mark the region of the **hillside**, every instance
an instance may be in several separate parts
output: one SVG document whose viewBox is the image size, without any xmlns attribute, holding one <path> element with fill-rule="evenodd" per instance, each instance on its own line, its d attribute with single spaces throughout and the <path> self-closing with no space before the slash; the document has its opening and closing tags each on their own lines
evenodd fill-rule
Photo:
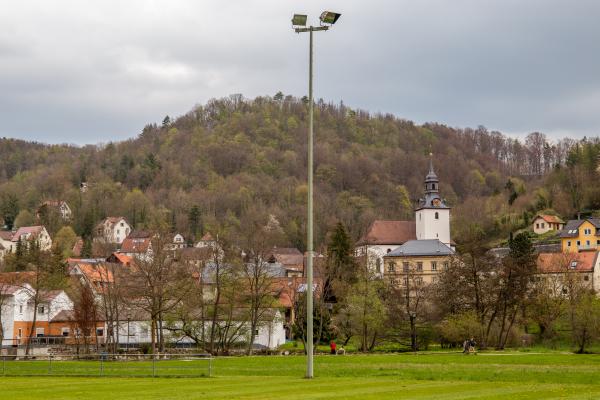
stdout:
<svg viewBox="0 0 600 400">
<path fill-rule="evenodd" d="M 238 95 L 211 101 L 174 120 L 167 117 L 161 126 L 150 124 L 135 139 L 103 145 L 79 147 L 33 143 L 10 139 L 0 139 L 0 211 L 7 225 L 31 223 L 38 205 L 46 199 L 65 199 L 74 212 L 73 225 L 78 234 L 89 234 L 94 224 L 106 215 L 123 215 L 138 228 L 160 223 L 169 224 L 174 230 L 196 236 L 205 231 L 239 226 L 247 215 L 266 212 L 274 215 L 285 233 L 284 243 L 304 248 L 307 108 L 303 100 L 278 94 L 249 100 Z M 418 125 L 391 115 L 371 115 L 367 112 L 319 101 L 315 108 L 316 146 L 315 199 L 317 243 L 322 243 L 328 229 L 339 219 L 345 224 L 355 239 L 374 218 L 411 219 L 414 202 L 420 197 L 431 151 L 443 195 L 454 208 L 454 230 L 460 230 L 460 222 L 479 218 L 498 237 L 520 225 L 536 210 L 553 207 L 567 218 L 585 206 L 594 206 L 597 196 L 586 192 L 581 181 L 596 173 L 593 158 L 598 155 L 597 142 L 588 140 L 578 144 L 569 139 L 550 144 L 542 134 L 534 133 L 522 142 L 485 129 L 456 129 L 437 124 Z M 566 188 L 580 183 L 578 199 Z M 78 189 L 83 181 L 90 188 L 84 194 Z M 580 182 L 568 176 L 569 171 L 579 174 Z M 59 226 L 49 226 L 50 232 L 56 232 Z"/>
</svg>

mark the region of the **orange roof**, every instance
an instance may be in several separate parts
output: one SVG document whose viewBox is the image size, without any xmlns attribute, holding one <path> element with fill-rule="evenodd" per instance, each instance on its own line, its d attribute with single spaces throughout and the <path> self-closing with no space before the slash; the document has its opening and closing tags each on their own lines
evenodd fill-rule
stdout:
<svg viewBox="0 0 600 400">
<path fill-rule="evenodd" d="M 127 237 L 129 238 L 124 239 L 121 245 L 120 251 L 123 253 L 139 253 L 137 254 L 146 253 L 151 247 L 151 238 L 131 238 Z"/>
<path fill-rule="evenodd" d="M 204 234 L 200 240 L 203 241 L 214 241 L 214 239 L 212 235 L 208 232 L 205 234 Z"/>
<path fill-rule="evenodd" d="M 415 221 L 376 220 L 370 225 L 370 226 L 365 235 L 358 242 L 359 245 L 385 245 L 389 244 L 400 245 L 410 240 L 416 239 L 416 225 Z"/>
<path fill-rule="evenodd" d="M 0 282 L 10 284 L 17 284 L 30 283 L 34 281 L 36 277 L 36 273 L 32 271 L 24 271 L 22 272 L 4 272 L 0 273 Z"/>
<path fill-rule="evenodd" d="M 134 259 L 130 256 L 120 253 L 113 253 L 116 259 L 121 263 L 126 265 L 130 264 L 133 260 Z"/>
<path fill-rule="evenodd" d="M 598 253 L 597 251 L 584 251 L 577 253 L 540 253 L 537 257 L 537 268 L 539 273 L 563 273 L 568 271 L 587 272 L 593 272 Z"/>
<path fill-rule="evenodd" d="M 114 282 L 114 277 L 111 270 L 107 268 L 105 264 L 98 264 L 79 263 L 77 266 L 81 272 L 88 280 L 94 287 L 95 291 L 101 291 L 105 288 L 101 287 L 103 283 L 110 283 Z"/>
<path fill-rule="evenodd" d="M 534 220 L 540 218 L 549 223 L 565 224 L 564 223 L 564 221 L 560 218 L 558 216 L 542 214 L 538 214 Z"/>
</svg>

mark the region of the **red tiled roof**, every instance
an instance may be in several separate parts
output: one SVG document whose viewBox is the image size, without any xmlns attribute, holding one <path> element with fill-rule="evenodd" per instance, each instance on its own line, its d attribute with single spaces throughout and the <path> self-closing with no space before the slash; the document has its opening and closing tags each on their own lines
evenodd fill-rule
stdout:
<svg viewBox="0 0 600 400">
<path fill-rule="evenodd" d="M 30 226 L 26 227 L 22 227 L 17 230 L 13 236 L 12 241 L 18 241 L 21 236 L 30 234 L 34 237 L 41 233 L 44 228 L 43 226 Z"/>
<path fill-rule="evenodd" d="M 539 273 L 561 273 L 569 271 L 586 272 L 591 272 L 593 271 L 598 253 L 597 251 L 585 251 L 577 253 L 540 253 L 537 257 L 537 268 Z"/>
<path fill-rule="evenodd" d="M 537 215 L 535 219 L 540 218 L 549 223 L 551 223 L 564 224 L 564 221 L 560 218 L 556 216 L 552 215 L 540 214 L 538 215 Z"/>
<path fill-rule="evenodd" d="M 0 231 L 0 238 L 4 240 L 11 241 L 14 235 L 14 232 L 10 231 Z"/>
<path fill-rule="evenodd" d="M 130 238 L 128 237 L 122 242 L 120 252 L 123 253 L 146 253 L 151 246 L 151 238 Z"/>
<path fill-rule="evenodd" d="M 358 242 L 359 245 L 380 245 L 395 244 L 400 245 L 410 240 L 416 240 L 416 225 L 415 221 L 376 220 L 370 225 L 370 226 L 365 235 Z"/>
</svg>

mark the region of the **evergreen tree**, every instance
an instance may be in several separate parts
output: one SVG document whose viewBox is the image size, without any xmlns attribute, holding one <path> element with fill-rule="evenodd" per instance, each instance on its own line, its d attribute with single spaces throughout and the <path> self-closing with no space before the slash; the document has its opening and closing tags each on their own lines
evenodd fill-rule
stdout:
<svg viewBox="0 0 600 400">
<path fill-rule="evenodd" d="M 84 241 L 81 253 L 81 257 L 84 258 L 91 258 L 92 256 L 92 241 L 89 237 L 86 237 L 85 239 L 84 237 Z"/>
</svg>

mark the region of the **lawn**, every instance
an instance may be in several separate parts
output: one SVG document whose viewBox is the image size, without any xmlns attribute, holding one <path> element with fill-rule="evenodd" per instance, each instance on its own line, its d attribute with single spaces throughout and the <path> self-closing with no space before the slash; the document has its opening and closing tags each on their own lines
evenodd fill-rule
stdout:
<svg viewBox="0 0 600 400">
<path fill-rule="evenodd" d="M 296 356 L 217 358 L 213 363 L 213 376 L 193 378 L 152 378 L 43 376 L 21 377 L 12 376 L 0 377 L 0 399 L 21 399 L 206 399 L 403 399 L 595 399 L 600 398 L 600 356 L 553 353 L 536 354 L 515 352 L 511 353 L 484 353 L 474 356 L 465 356 L 461 354 L 397 354 L 375 355 L 315 356 L 315 380 L 302 379 L 304 371 L 304 358 Z M 66 373 L 91 364 L 71 363 L 60 366 Z M 167 366 L 174 371 L 184 367 L 181 361 L 161 365 L 157 371 Z M 114 371 L 125 366 L 112 366 Z M 23 363 L 23 370 L 29 368 Z M 205 367 L 198 366 L 198 371 Z"/>
</svg>

